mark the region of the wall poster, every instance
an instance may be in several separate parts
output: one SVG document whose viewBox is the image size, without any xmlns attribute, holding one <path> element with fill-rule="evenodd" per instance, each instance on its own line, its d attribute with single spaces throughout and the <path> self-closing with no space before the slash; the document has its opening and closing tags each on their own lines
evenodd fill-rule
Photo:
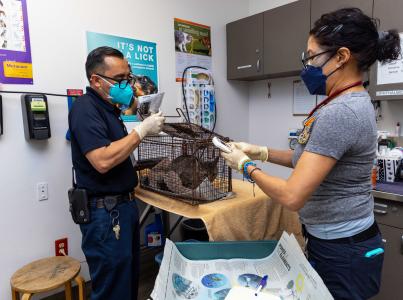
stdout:
<svg viewBox="0 0 403 300">
<path fill-rule="evenodd" d="M 153 94 L 158 92 L 158 79 L 157 56 L 157 47 L 156 43 L 117 36 L 100 33 L 91 32 L 87 32 L 87 43 L 88 53 L 100 46 L 107 46 L 115 48 L 122 52 L 128 61 L 135 76 L 135 97 L 146 95 Z M 134 122 L 139 121 L 134 113 L 134 107 L 121 107 L 122 111 L 122 117 L 125 122 Z"/>
<path fill-rule="evenodd" d="M 183 72 L 186 67 L 193 66 L 197 66 L 206 68 L 211 71 L 212 65 L 211 31 L 209 26 L 198 24 L 196 23 L 175 18 L 174 23 L 175 50 L 176 56 L 176 81 L 181 82 L 182 80 Z"/>
<path fill-rule="evenodd" d="M 0 82 L 6 84 L 33 84 L 32 63 L 28 21 L 26 0 L 0 0 Z"/>
</svg>

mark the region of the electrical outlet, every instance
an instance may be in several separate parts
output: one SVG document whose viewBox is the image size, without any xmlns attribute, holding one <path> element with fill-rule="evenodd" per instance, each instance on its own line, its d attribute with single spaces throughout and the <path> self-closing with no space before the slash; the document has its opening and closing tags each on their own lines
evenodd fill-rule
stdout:
<svg viewBox="0 0 403 300">
<path fill-rule="evenodd" d="M 48 200 L 48 183 L 46 182 L 40 182 L 42 183 L 37 183 L 37 198 L 39 201 Z"/>
<path fill-rule="evenodd" d="M 66 238 L 61 238 L 63 239 L 56 240 L 55 243 L 55 255 L 58 256 L 63 256 L 68 255 L 68 239 Z"/>
</svg>

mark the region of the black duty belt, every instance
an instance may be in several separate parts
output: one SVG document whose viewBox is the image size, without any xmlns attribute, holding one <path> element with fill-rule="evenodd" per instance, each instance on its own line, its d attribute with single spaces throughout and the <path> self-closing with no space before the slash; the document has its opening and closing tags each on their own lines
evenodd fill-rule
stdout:
<svg viewBox="0 0 403 300">
<path fill-rule="evenodd" d="M 353 236 L 349 237 L 333 239 L 322 239 L 309 234 L 304 225 L 303 226 L 303 234 L 306 238 L 316 240 L 324 241 L 334 243 L 349 243 L 353 242 L 357 243 L 365 241 L 373 237 L 374 237 L 380 232 L 377 224 L 375 220 L 374 223 L 367 229 Z"/>
<path fill-rule="evenodd" d="M 120 204 L 120 203 L 133 201 L 135 198 L 135 193 L 133 192 L 131 193 L 122 194 L 116 195 L 111 195 L 97 196 L 91 197 L 91 206 L 95 205 L 97 209 L 98 208 L 106 208 L 108 211 L 114 208 L 115 206 Z"/>
</svg>

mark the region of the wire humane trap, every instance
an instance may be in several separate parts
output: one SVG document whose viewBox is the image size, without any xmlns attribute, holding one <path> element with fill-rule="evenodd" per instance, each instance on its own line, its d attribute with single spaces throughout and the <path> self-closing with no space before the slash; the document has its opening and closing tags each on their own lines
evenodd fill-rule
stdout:
<svg viewBox="0 0 403 300">
<path fill-rule="evenodd" d="M 138 149 L 138 157 L 137 170 L 139 170 L 140 180 L 140 184 L 142 188 L 150 190 L 172 197 L 180 199 L 195 205 L 200 203 L 209 202 L 224 198 L 232 192 L 231 177 L 231 171 L 219 154 L 219 149 L 212 144 L 212 137 L 216 136 L 225 141 L 229 141 L 229 139 L 216 134 L 200 126 L 190 123 L 165 123 L 163 130 L 164 134 L 151 136 L 144 138 Z"/>
</svg>

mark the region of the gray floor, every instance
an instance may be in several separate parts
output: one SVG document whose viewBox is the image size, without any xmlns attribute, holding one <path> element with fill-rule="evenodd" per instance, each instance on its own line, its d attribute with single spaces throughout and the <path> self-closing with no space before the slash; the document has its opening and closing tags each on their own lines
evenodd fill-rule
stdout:
<svg viewBox="0 0 403 300">
<path fill-rule="evenodd" d="M 156 276 L 157 276 L 159 268 L 158 264 L 155 262 L 154 258 L 156 254 L 162 251 L 160 247 L 159 249 L 144 249 L 141 256 L 140 277 L 139 293 L 138 300 L 144 300 L 148 299 L 149 295 L 150 295 L 154 285 Z"/>
<path fill-rule="evenodd" d="M 147 249 L 142 249 L 141 254 L 140 279 L 138 300 L 147 300 L 150 295 L 154 285 L 155 279 L 158 273 L 158 266 L 154 259 L 156 254 L 162 251 L 162 249 L 149 249 L 145 248 Z M 61 293 L 48 297 L 42 299 L 46 300 L 65 300 L 64 293 Z M 90 292 L 91 288 L 90 283 L 86 284 L 87 295 L 87 299 L 90 299 Z M 78 300 L 78 294 L 76 289 L 74 287 L 73 292 L 73 300 Z"/>
</svg>

